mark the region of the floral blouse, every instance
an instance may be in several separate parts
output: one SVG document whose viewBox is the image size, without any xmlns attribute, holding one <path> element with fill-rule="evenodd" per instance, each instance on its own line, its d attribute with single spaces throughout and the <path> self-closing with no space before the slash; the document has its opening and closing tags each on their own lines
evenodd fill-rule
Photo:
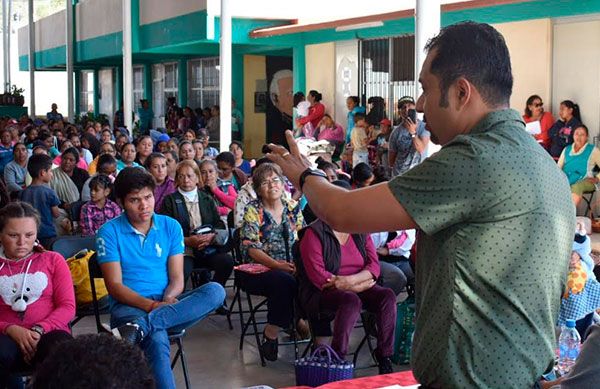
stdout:
<svg viewBox="0 0 600 389">
<path fill-rule="evenodd" d="M 282 223 L 277 224 L 270 213 L 264 209 L 260 200 L 253 200 L 246 207 L 240 232 L 242 255 L 246 262 L 252 261 L 248 254 L 248 250 L 252 248 L 261 250 L 274 259 L 279 260 L 287 260 L 284 236 L 284 228 L 288 228 L 288 244 L 290 259 L 292 245 L 297 241 L 298 237 L 297 233 L 305 224 L 300 208 L 295 200 L 290 200 L 282 199 L 284 206 L 284 218 Z"/>
</svg>

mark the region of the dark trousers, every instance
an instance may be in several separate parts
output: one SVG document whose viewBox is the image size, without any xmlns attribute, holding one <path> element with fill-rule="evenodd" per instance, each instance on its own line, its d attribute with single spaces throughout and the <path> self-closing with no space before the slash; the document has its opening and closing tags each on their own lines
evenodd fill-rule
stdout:
<svg viewBox="0 0 600 389">
<path fill-rule="evenodd" d="M 320 298 L 320 310 L 324 312 L 335 312 L 333 335 L 331 347 L 342 357 L 347 354 L 351 332 L 357 321 L 363 308 L 372 313 L 376 316 L 377 330 L 377 354 L 382 357 L 391 357 L 393 353 L 395 324 L 396 318 L 396 296 L 392 290 L 375 284 L 371 289 L 358 293 L 334 289 L 322 290 Z M 314 332 L 318 336 L 329 336 L 331 333 L 328 320 L 319 320 L 313 323 Z"/>
<path fill-rule="evenodd" d="M 217 252 L 209 255 L 199 254 L 194 257 L 194 268 L 205 268 L 215 272 L 212 281 L 220 284 L 224 287 L 226 282 L 229 278 L 233 270 L 233 257 L 227 253 L 221 253 Z"/>
<path fill-rule="evenodd" d="M 42 362 L 59 343 L 72 339 L 71 335 L 65 331 L 55 330 L 42 335 L 37 345 L 36 352 L 30 366 L 25 362 L 20 349 L 16 342 L 8 335 L 0 334 L 0 389 L 8 388 L 10 389 L 23 387 L 21 378 L 10 375 L 17 372 L 29 370 Z"/>
<path fill-rule="evenodd" d="M 267 272 L 258 274 L 250 274 L 239 271 L 239 278 L 243 290 L 248 292 L 253 295 L 265 296 L 267 299 L 267 323 L 283 328 L 289 328 L 293 317 L 293 309 L 294 299 L 297 289 L 297 285 L 294 276 L 289 273 L 277 270 L 271 270 Z"/>
</svg>

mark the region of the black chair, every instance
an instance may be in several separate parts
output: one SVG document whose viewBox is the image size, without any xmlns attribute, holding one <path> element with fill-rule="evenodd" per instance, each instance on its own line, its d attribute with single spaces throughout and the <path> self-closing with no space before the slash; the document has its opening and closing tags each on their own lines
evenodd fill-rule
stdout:
<svg viewBox="0 0 600 389">
<path fill-rule="evenodd" d="M 77 230 L 78 225 L 80 221 L 81 210 L 86 201 L 82 200 L 78 200 L 70 204 L 70 207 L 68 213 L 69 220 L 71 221 L 72 231 L 73 235 L 75 235 Z"/>
<path fill-rule="evenodd" d="M 108 332 L 108 330 L 101 322 L 100 317 L 101 313 L 99 307 L 94 280 L 96 279 L 103 278 L 102 272 L 96 258 L 96 253 L 89 259 L 89 272 L 91 285 L 93 305 L 94 312 L 98 333 L 104 332 Z M 178 332 L 169 333 L 169 340 L 171 344 L 176 344 L 177 350 L 171 362 L 171 369 L 173 369 L 179 359 L 181 362 L 185 383 L 187 389 L 191 387 L 185 353 L 183 343 L 183 338 L 185 335 L 185 329 Z"/>
<path fill-rule="evenodd" d="M 91 236 L 64 236 L 59 238 L 52 244 L 52 250 L 62 255 L 65 259 L 76 256 L 78 253 L 95 249 L 95 237 Z M 87 316 L 93 316 L 94 312 L 91 304 L 86 304 L 84 305 L 77 305 L 75 318 L 70 323 L 71 327 L 77 324 L 82 319 Z M 108 313 L 108 298 L 106 297 L 99 300 L 101 314 Z"/>
<path fill-rule="evenodd" d="M 585 216 L 590 217 L 590 219 L 593 219 L 593 216 L 592 205 L 595 192 L 595 188 L 594 190 L 582 193 L 582 198 L 586 203 L 586 212 Z M 587 198 L 586 195 L 590 195 Z"/>
</svg>

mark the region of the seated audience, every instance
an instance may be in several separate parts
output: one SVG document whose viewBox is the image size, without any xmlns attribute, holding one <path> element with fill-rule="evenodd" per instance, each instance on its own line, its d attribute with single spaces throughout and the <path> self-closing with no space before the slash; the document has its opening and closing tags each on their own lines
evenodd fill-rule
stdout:
<svg viewBox="0 0 600 389">
<path fill-rule="evenodd" d="M 132 143 L 127 143 L 122 146 L 119 160 L 117 160 L 117 173 L 127 167 L 140 167 L 140 165 L 135 161 L 136 157 L 136 146 Z"/>
<path fill-rule="evenodd" d="M 93 156 L 91 152 L 87 149 L 82 147 L 82 144 L 81 139 L 77 133 L 72 133 L 68 138 L 76 149 L 78 150 L 80 156 L 85 162 L 88 166 L 89 168 L 89 164 L 93 161 Z"/>
<path fill-rule="evenodd" d="M 72 203 L 80 200 L 84 184 L 89 179 L 89 175 L 87 171 L 77 167 L 79 159 L 79 154 L 76 148 L 72 147 L 65 150 L 61 156 L 60 164 L 57 168 L 53 169 L 53 176 L 49 186 L 54 190 L 61 201 L 62 208 L 68 208 Z"/>
<path fill-rule="evenodd" d="M 39 365 L 34 376 L 32 388 L 39 389 L 75 388 L 98 389 L 114 388 L 129 389 L 154 389 L 155 385 L 152 373 L 140 349 L 106 334 L 86 334 L 69 341 L 63 342 L 56 346 L 45 361 Z"/>
<path fill-rule="evenodd" d="M 229 151 L 234 155 L 235 159 L 235 168 L 238 168 L 248 176 L 251 175 L 252 168 L 250 162 L 244 159 L 243 160 L 244 149 L 243 144 L 239 141 L 236 140 L 231 143 L 229 147 Z"/>
<path fill-rule="evenodd" d="M 541 97 L 537 95 L 532 95 L 527 99 L 523 117 L 524 122 L 527 123 L 538 121 L 540 122 L 540 127 L 541 131 L 539 134 L 535 134 L 534 137 L 539 144 L 547 150 L 549 150 L 551 144 L 549 132 L 555 121 L 554 118 L 550 112 L 546 112 L 543 107 L 543 103 Z"/>
<path fill-rule="evenodd" d="M 252 180 L 257 199 L 247 205 L 240 234 L 242 252 L 245 260 L 263 265 L 269 270 L 256 274 L 239 272 L 240 280 L 245 290 L 253 294 L 265 296 L 268 300 L 267 324 L 264 329 L 262 342 L 260 346 L 262 355 L 271 362 L 278 359 L 278 333 L 280 329 L 287 329 L 294 319 L 292 305 L 296 291 L 295 267 L 291 252 L 291 248 L 297 239 L 297 233 L 304 225 L 303 218 L 297 203 L 284 197 L 283 175 L 279 167 L 270 163 L 264 163 L 255 169 Z M 304 324 L 299 322 L 298 330 L 302 332 Z"/>
<path fill-rule="evenodd" d="M 209 146 L 209 142 L 210 138 L 209 130 L 204 128 L 198 130 L 199 139 L 203 142 L 204 148 L 204 158 L 213 159 L 220 153 L 216 148 Z M 219 119 L 218 116 L 216 117 L 212 117 L 211 120 L 215 119 L 218 123 Z M 217 111 L 219 106 L 214 106 L 217 107 Z M 217 127 L 216 126 L 218 132 L 218 125 Z"/>
<path fill-rule="evenodd" d="M 55 165 L 59 167 L 62 161 L 62 155 L 67 149 L 72 148 L 74 147 L 71 141 L 69 140 L 65 140 L 61 143 L 60 150 L 61 154 L 54 158 L 53 163 Z M 80 157 L 76 165 L 77 167 L 86 171 L 87 172 L 89 167 L 85 161 L 80 155 L 78 150 L 76 149 L 75 149 Z"/>
<path fill-rule="evenodd" d="M 328 114 L 324 114 L 322 119 L 315 131 L 314 137 L 318 140 L 325 140 L 336 146 L 343 144 L 345 137 L 345 132 L 341 125 L 335 122 L 332 117 Z"/>
<path fill-rule="evenodd" d="M 196 134 L 195 130 L 191 129 L 187 129 L 183 132 L 182 139 L 184 141 L 193 142 L 196 138 Z"/>
<path fill-rule="evenodd" d="M 165 197 L 161 213 L 178 220 L 183 230 L 186 255 L 194 258 L 194 268 L 205 268 L 214 271 L 213 281 L 224 286 L 233 269 L 233 259 L 226 251 L 225 247 L 216 246 L 218 236 L 215 232 L 199 234 L 194 231 L 203 226 L 209 226 L 215 230 L 225 230 L 225 224 L 220 218 L 215 204 L 211 197 L 197 188 L 200 178 L 200 173 L 196 164 L 190 161 L 183 161 L 178 165 L 176 178 L 177 182 L 177 191 Z"/>
<path fill-rule="evenodd" d="M 58 218 L 60 214 L 59 206 L 61 202 L 54 190 L 49 187 L 49 184 L 52 179 L 52 160 L 47 154 L 37 154 L 29 158 L 27 170 L 32 178 L 32 184 L 24 189 L 19 196 L 21 200 L 30 204 L 40 213 L 40 222 L 37 236 L 41 244 L 45 247 L 50 248 L 57 236 L 57 232 L 54 223 L 54 218 Z"/>
<path fill-rule="evenodd" d="M 114 144 L 109 142 L 104 142 L 100 147 L 99 153 L 89 166 L 88 169 L 89 174 L 92 175 L 96 174 L 98 170 L 98 161 L 101 156 L 106 154 L 110 155 L 115 158 L 117 157 L 117 153 L 116 148 Z"/>
<path fill-rule="evenodd" d="M 383 279 L 385 280 L 384 268 L 388 266 L 392 266 L 398 269 L 400 273 L 394 272 L 389 276 L 394 277 L 395 281 L 393 285 L 386 285 L 394 290 L 397 294 L 409 284 L 414 284 L 415 276 L 410 260 L 411 250 L 416 238 L 416 230 L 407 230 L 405 231 L 383 232 L 373 233 L 370 235 L 375 247 L 380 263 Z"/>
<path fill-rule="evenodd" d="M 12 193 L 19 192 L 25 188 L 25 184 L 27 173 L 27 167 L 29 155 L 25 144 L 21 143 L 16 143 L 13 149 L 13 160 L 6 165 L 4 172 L 4 178 L 9 194 Z"/>
<path fill-rule="evenodd" d="M 196 153 L 194 148 L 191 142 L 187 141 L 184 141 L 179 144 L 179 160 L 181 161 L 188 160 L 195 161 L 195 155 Z"/>
<path fill-rule="evenodd" d="M 13 160 L 13 145 L 11 131 L 7 128 L 3 128 L 0 132 L 0 174 L 4 174 L 4 169 L 9 162 Z"/>
<path fill-rule="evenodd" d="M 380 275 L 380 268 L 377 254 L 371 238 L 367 235 L 342 233 L 334 230 L 321 220 L 317 220 L 304 230 L 300 242 L 300 252 L 302 268 L 299 268 L 299 289 L 298 296 L 299 302 L 304 311 L 314 323 L 312 327 L 316 337 L 327 337 L 332 336 L 329 321 L 324 318 L 326 313 L 334 313 L 335 323 L 331 347 L 343 358 L 347 353 L 351 332 L 363 308 L 375 315 L 377 324 L 377 348 L 374 353 L 378 363 L 380 375 L 393 372 L 390 358 L 393 354 L 396 313 L 396 296 L 391 289 L 377 285 L 376 281 Z M 341 186 L 348 185 L 342 181 L 336 181 Z"/>
<path fill-rule="evenodd" d="M 574 130 L 581 125 L 581 119 L 579 105 L 569 100 L 565 100 L 560 103 L 559 114 L 559 118 L 549 130 L 550 146 L 549 151 L 552 157 L 559 158 L 564 148 L 573 143 Z"/>
<path fill-rule="evenodd" d="M 171 367 L 168 331 L 177 332 L 193 325 L 222 305 L 225 295 L 223 287 L 216 283 L 208 283 L 194 290 L 181 294 L 184 288 L 183 262 L 184 242 L 182 230 L 178 222 L 172 218 L 154 213 L 154 180 L 150 174 L 140 168 L 125 168 L 116 179 L 114 185 L 116 197 L 124 209 L 124 213 L 103 225 L 95 236 L 98 259 L 110 297 L 111 325 L 115 334 L 127 341 L 140 345 L 146 356 L 159 388 L 175 388 L 175 381 Z M 144 244 L 140 244 L 140 237 L 144 237 Z"/>
<path fill-rule="evenodd" d="M 168 143 L 170 139 L 170 137 L 166 134 L 162 134 L 158 137 L 156 145 L 156 151 L 161 153 L 165 153 L 169 148 Z"/>
<path fill-rule="evenodd" d="M 195 154 L 194 155 L 194 159 L 199 166 L 204 159 L 204 145 L 202 141 L 198 139 L 194 139 L 196 140 L 192 141 L 192 145 L 194 149 Z"/>
<path fill-rule="evenodd" d="M 153 153 L 146 159 L 146 168 L 154 178 L 156 186 L 154 191 L 155 203 L 155 212 L 159 212 L 162 206 L 165 197 L 172 193 L 174 193 L 176 189 L 174 180 L 168 176 L 166 157 L 161 153 Z"/>
<path fill-rule="evenodd" d="M 167 169 L 167 175 L 172 179 L 174 179 L 176 174 L 176 168 L 179 161 L 178 155 L 177 152 L 173 151 L 169 150 L 171 151 L 168 151 L 164 154 L 166 159 Z"/>
<path fill-rule="evenodd" d="M 215 159 L 218 169 L 218 186 L 226 193 L 228 192 L 228 188 L 233 186 L 237 192 L 247 181 L 247 176 L 243 171 L 235 167 L 235 156 L 230 152 L 221 152 Z"/>
<path fill-rule="evenodd" d="M 113 219 L 121 214 L 121 209 L 116 203 L 109 199 L 112 184 L 110 178 L 103 174 L 95 175 L 89 182 L 91 200 L 83 205 L 80 212 L 80 223 L 82 235 L 87 236 L 94 236 L 101 226 L 106 222 Z"/>
<path fill-rule="evenodd" d="M 566 175 L 571 186 L 572 198 L 575 206 L 578 206 L 582 198 L 583 193 L 595 191 L 595 186 L 600 180 L 600 173 L 594 174 L 594 169 L 600 169 L 600 150 L 592 144 L 587 143 L 589 136 L 588 128 L 581 124 L 574 128 L 573 143 L 566 146 L 563 150 L 558 161 L 558 165 Z"/>
<path fill-rule="evenodd" d="M 232 211 L 235 205 L 235 201 L 238 193 L 232 185 L 222 188 L 218 182 L 218 169 L 215 160 L 207 159 L 200 164 L 200 170 L 203 187 L 203 189 L 216 203 L 219 214 L 226 220 L 226 216 Z M 226 187 L 227 191 L 224 190 Z"/>
<path fill-rule="evenodd" d="M 69 324 L 75 315 L 75 301 L 73 285 L 70 272 L 65 260 L 61 255 L 36 245 L 37 232 L 40 225 L 40 216 L 31 205 L 21 202 L 13 202 L 0 210 L 0 290 L 2 294 L 0 301 L 0 388 L 22 388 L 22 378 L 10 374 L 29 369 L 43 362 L 58 344 L 71 338 Z"/>
</svg>

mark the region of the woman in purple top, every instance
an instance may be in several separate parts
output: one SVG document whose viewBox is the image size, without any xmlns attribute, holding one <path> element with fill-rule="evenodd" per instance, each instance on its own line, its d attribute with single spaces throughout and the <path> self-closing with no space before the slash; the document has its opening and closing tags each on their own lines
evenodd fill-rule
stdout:
<svg viewBox="0 0 600 389">
<path fill-rule="evenodd" d="M 370 235 L 358 234 L 352 235 L 335 231 L 321 220 L 317 220 L 302 231 L 300 239 L 300 248 L 301 266 L 297 267 L 298 281 L 298 301 L 311 322 L 313 331 L 318 343 L 321 338 L 333 335 L 331 347 L 343 358 L 347 354 L 350 334 L 363 308 L 375 315 L 377 326 L 377 348 L 374 353 L 378 363 L 380 374 L 392 373 L 391 358 L 393 352 L 396 315 L 396 297 L 391 289 L 377 285 L 376 281 L 380 274 L 380 267 L 377 254 Z M 336 181 L 332 183 L 350 190 L 349 185 L 344 181 Z M 336 319 L 332 335 L 329 321 Z"/>
<path fill-rule="evenodd" d="M 168 195 L 174 192 L 176 188 L 174 180 L 168 176 L 167 163 L 166 157 L 161 153 L 153 153 L 147 158 L 145 166 L 154 178 L 156 183 L 156 186 L 154 192 L 155 202 L 155 206 L 154 208 L 155 212 L 159 212 L 162 206 L 164 198 Z"/>
<path fill-rule="evenodd" d="M 344 141 L 345 132 L 341 125 L 335 122 L 329 114 L 325 114 L 319 125 L 317 129 L 318 133 L 316 135 L 317 140 L 326 140 L 335 144 L 340 143 Z"/>
</svg>

